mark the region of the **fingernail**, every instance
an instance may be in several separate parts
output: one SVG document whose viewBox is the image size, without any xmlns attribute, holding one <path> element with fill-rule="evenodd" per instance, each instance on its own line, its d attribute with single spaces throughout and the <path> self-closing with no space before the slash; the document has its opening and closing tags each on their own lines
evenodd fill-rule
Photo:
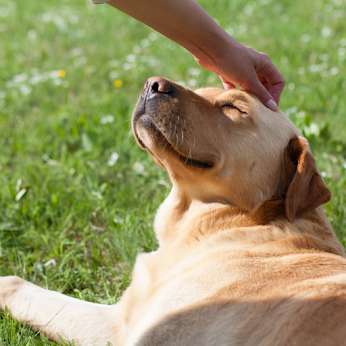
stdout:
<svg viewBox="0 0 346 346">
<path fill-rule="evenodd" d="M 274 111 L 278 108 L 277 104 L 271 99 L 266 103 L 266 107 Z"/>
</svg>

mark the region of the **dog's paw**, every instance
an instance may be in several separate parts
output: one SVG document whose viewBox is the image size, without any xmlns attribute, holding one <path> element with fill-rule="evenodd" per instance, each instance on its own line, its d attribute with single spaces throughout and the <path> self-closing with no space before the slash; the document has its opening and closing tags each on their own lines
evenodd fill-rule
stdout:
<svg viewBox="0 0 346 346">
<path fill-rule="evenodd" d="M 0 277 L 0 308 L 1 310 L 5 310 L 6 302 L 7 299 L 11 297 L 18 289 L 26 283 L 27 282 L 23 279 L 19 277 L 15 276 L 8 276 L 4 277 Z"/>
</svg>

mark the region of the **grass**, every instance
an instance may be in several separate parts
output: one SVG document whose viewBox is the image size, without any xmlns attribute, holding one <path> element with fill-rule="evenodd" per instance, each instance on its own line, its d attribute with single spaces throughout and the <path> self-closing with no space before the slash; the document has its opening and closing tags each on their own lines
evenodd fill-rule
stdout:
<svg viewBox="0 0 346 346">
<path fill-rule="evenodd" d="M 106 5 L 95 6 L 85 0 L 71 1 L 0 0 L 0 269 L 0 275 L 18 275 L 34 283 L 81 299 L 108 304 L 115 303 L 131 280 L 131 270 L 137 253 L 155 249 L 157 245 L 152 229 L 155 211 L 168 193 L 170 184 L 166 173 L 155 165 L 150 157 L 137 147 L 130 130 L 130 118 L 133 107 L 146 79 L 153 75 L 160 75 L 184 83 L 192 88 L 208 85 L 221 86 L 217 76 L 200 69 L 188 52 L 152 30 Z M 251 1 L 201 0 L 200 2 L 222 27 L 243 43 L 267 53 L 286 78 L 287 84 L 280 105 L 309 139 L 320 170 L 333 194 L 332 200 L 324 207 L 341 243 L 346 246 L 345 213 L 346 167 L 346 103 L 345 99 L 346 49 L 345 8 L 342 0 L 313 0 Z M 56 345 L 2 313 L 0 319 L 0 345 Z"/>
</svg>

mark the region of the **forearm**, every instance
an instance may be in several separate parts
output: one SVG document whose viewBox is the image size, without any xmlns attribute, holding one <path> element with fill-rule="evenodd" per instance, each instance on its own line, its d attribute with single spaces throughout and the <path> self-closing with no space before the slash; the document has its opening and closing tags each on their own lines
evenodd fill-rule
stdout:
<svg viewBox="0 0 346 346">
<path fill-rule="evenodd" d="M 126 13 L 149 26 L 182 46 L 192 53 L 200 66 L 219 75 L 226 89 L 233 89 L 237 85 L 242 87 L 247 91 L 254 93 L 268 108 L 275 110 L 285 83 L 284 78 L 266 55 L 242 44 L 234 39 L 223 30 L 195 0 L 110 0 L 108 4 Z M 104 2 L 107 0 L 91 0 L 95 2 Z"/>
<path fill-rule="evenodd" d="M 126 13 L 149 26 L 182 46 L 194 55 L 198 57 L 211 59 L 218 55 L 224 47 L 222 41 L 229 44 L 233 39 L 227 34 L 220 27 L 198 3 L 193 0 L 125 0 L 111 0 L 108 4 Z"/>
</svg>

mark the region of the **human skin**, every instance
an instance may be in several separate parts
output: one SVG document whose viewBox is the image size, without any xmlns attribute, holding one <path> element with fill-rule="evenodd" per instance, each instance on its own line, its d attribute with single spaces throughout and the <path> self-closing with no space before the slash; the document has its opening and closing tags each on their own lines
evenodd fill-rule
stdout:
<svg viewBox="0 0 346 346">
<path fill-rule="evenodd" d="M 108 4 L 124 12 L 149 26 L 184 47 L 193 55 L 200 66 L 219 75 L 226 90 L 239 86 L 257 96 L 265 106 L 273 110 L 277 108 L 281 93 L 285 85 L 285 81 L 283 77 L 267 55 L 242 44 L 226 33 L 195 0 L 110 0 Z"/>
</svg>

